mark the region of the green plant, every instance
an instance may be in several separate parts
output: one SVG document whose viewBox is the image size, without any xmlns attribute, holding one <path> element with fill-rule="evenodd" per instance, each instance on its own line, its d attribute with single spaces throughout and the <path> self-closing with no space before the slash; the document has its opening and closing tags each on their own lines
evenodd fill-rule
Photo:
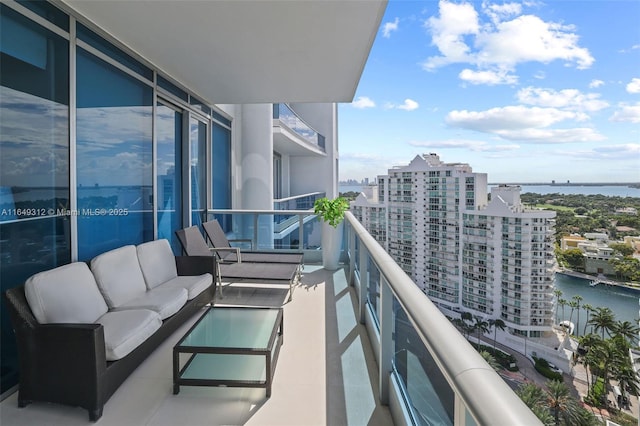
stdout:
<svg viewBox="0 0 640 426">
<path fill-rule="evenodd" d="M 314 204 L 314 213 L 318 215 L 323 221 L 328 222 L 331 226 L 336 227 L 341 223 L 344 218 L 344 213 L 349 207 L 348 201 L 341 196 L 331 200 L 325 197 L 317 199 Z"/>
</svg>

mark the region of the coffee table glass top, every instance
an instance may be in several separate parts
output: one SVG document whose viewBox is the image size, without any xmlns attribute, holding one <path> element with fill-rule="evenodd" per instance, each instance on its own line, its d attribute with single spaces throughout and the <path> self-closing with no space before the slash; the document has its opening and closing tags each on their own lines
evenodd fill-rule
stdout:
<svg viewBox="0 0 640 426">
<path fill-rule="evenodd" d="M 207 347 L 230 348 L 267 349 L 274 332 L 274 326 L 280 310 L 268 308 L 217 307 L 209 310 L 194 328 L 177 346 L 182 347 Z"/>
</svg>

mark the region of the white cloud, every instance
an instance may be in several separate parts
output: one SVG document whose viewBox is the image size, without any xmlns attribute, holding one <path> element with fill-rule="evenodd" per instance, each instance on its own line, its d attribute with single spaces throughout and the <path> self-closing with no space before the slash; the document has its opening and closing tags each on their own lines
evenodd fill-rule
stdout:
<svg viewBox="0 0 640 426">
<path fill-rule="evenodd" d="M 419 147 L 434 149 L 463 149 L 478 152 L 503 152 L 516 150 L 520 148 L 520 146 L 516 144 L 502 145 L 492 145 L 484 141 L 456 139 L 454 140 L 445 140 L 423 141 L 410 141 L 408 145 Z"/>
<path fill-rule="evenodd" d="M 500 108 L 494 108 L 484 111 L 451 111 L 445 119 L 446 123 L 451 126 L 495 135 L 506 140 L 519 142 L 548 143 L 560 143 L 589 142 L 603 140 L 603 136 L 593 129 L 584 127 L 555 129 L 548 127 L 567 120 L 578 121 L 584 121 L 589 118 L 583 112 L 563 110 L 556 108 L 548 108 L 517 106 L 508 106 Z"/>
<path fill-rule="evenodd" d="M 360 96 L 354 101 L 351 104 L 353 107 L 358 109 L 371 108 L 375 107 L 376 105 L 374 101 L 368 97 L 364 96 Z"/>
<path fill-rule="evenodd" d="M 477 67 L 476 71 L 464 70 L 459 76 L 474 84 L 498 84 L 497 76 L 510 76 L 512 80 L 517 78 L 511 75 L 518 64 L 528 62 L 548 63 L 559 60 L 582 69 L 589 68 L 595 61 L 588 50 L 577 45 L 579 38 L 573 26 L 550 22 L 546 22 L 534 15 L 521 15 L 521 5 L 513 3 L 498 5 L 483 4 L 483 11 L 490 19 L 485 23 L 481 21 L 477 12 L 472 5 L 467 3 L 455 4 L 445 0 L 440 0 L 439 15 L 429 18 L 425 23 L 425 27 L 431 32 L 432 44 L 438 48 L 440 55 L 429 57 L 423 64 L 424 69 L 432 71 L 439 67 L 455 63 L 468 63 Z"/>
<path fill-rule="evenodd" d="M 499 64 L 503 66 L 514 66 L 519 63 L 533 61 L 547 63 L 557 60 L 563 60 L 569 63 L 575 63 L 578 69 L 589 68 L 594 60 L 587 49 L 577 47 L 578 36 L 571 32 L 575 28 L 555 23 L 548 23 L 536 16 L 530 15 L 523 15 L 512 20 L 499 23 L 493 31 L 486 31 L 479 34 L 475 42 L 480 48 L 478 59 L 479 64 Z"/>
<path fill-rule="evenodd" d="M 501 21 L 512 16 L 518 15 L 522 13 L 522 5 L 519 3 L 491 4 L 487 3 L 483 3 L 482 5 L 484 13 L 488 15 L 494 23 L 500 22 Z"/>
<path fill-rule="evenodd" d="M 507 129 L 494 132 L 504 139 L 532 143 L 553 144 L 587 142 L 594 142 L 604 140 L 606 138 L 593 129 L 589 128 L 550 129 L 546 129 L 528 128 L 530 129 L 517 130 L 513 131 Z"/>
<path fill-rule="evenodd" d="M 604 86 L 604 81 L 596 79 L 595 79 L 591 81 L 589 85 L 589 88 L 597 88 L 602 86 L 603 84 Z"/>
<path fill-rule="evenodd" d="M 397 106 L 397 108 L 402 110 L 411 111 L 415 110 L 419 108 L 419 103 L 411 99 L 407 98 L 402 105 Z"/>
<path fill-rule="evenodd" d="M 390 38 L 391 34 L 391 32 L 397 31 L 398 29 L 399 19 L 397 16 L 393 22 L 388 22 L 383 25 L 383 37 L 388 38 Z"/>
<path fill-rule="evenodd" d="M 432 44 L 438 48 L 442 56 L 429 58 L 424 65 L 426 69 L 433 69 L 449 63 L 460 62 L 466 62 L 472 59 L 469 55 L 470 48 L 464 41 L 464 36 L 477 34 L 480 30 L 478 19 L 478 15 L 472 5 L 468 4 L 456 4 L 445 1 L 439 2 L 439 17 L 431 17 L 425 23 L 425 27 L 431 30 L 432 36 Z"/>
<path fill-rule="evenodd" d="M 516 96 L 519 101 L 526 104 L 544 107 L 563 108 L 578 111 L 587 111 L 591 112 L 600 110 L 608 107 L 609 105 L 606 101 L 600 100 L 600 95 L 594 93 L 584 94 L 576 89 L 565 89 L 558 91 L 550 89 L 528 87 L 519 90 Z"/>
<path fill-rule="evenodd" d="M 632 79 L 626 86 L 626 90 L 628 93 L 635 94 L 639 94 L 640 92 L 640 78 L 632 78 Z"/>
<path fill-rule="evenodd" d="M 610 120 L 614 122 L 621 122 L 640 123 L 640 103 L 636 103 L 635 105 L 631 105 L 621 104 L 619 110 L 614 113 Z"/>
<path fill-rule="evenodd" d="M 510 74 L 505 70 L 501 70 L 491 71 L 487 70 L 483 71 L 476 71 L 469 69 L 465 69 L 459 73 L 459 78 L 462 80 L 477 85 L 481 84 L 488 85 L 513 84 L 517 84 L 518 80 L 517 76 Z"/>
<path fill-rule="evenodd" d="M 558 122 L 571 119 L 576 119 L 581 120 L 585 117 L 581 114 L 569 111 L 564 111 L 554 108 L 540 108 L 536 107 L 530 108 L 523 106 L 506 106 L 508 107 L 494 108 L 481 112 L 464 110 L 460 111 L 455 110 L 450 112 L 445 119 L 448 125 L 456 127 L 485 132 L 496 132 L 504 130 L 517 130 L 531 128 L 538 128 L 547 127 Z"/>
</svg>

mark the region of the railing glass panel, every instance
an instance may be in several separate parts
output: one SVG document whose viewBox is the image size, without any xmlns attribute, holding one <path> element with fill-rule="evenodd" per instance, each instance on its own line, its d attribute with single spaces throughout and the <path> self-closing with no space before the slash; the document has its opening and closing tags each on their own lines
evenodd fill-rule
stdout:
<svg viewBox="0 0 640 426">
<path fill-rule="evenodd" d="M 319 147 L 324 151 L 325 149 L 325 137 L 319 133 L 309 125 L 293 111 L 289 105 L 282 103 L 273 104 L 273 118 L 278 120 L 283 124 L 310 143 Z"/>
</svg>

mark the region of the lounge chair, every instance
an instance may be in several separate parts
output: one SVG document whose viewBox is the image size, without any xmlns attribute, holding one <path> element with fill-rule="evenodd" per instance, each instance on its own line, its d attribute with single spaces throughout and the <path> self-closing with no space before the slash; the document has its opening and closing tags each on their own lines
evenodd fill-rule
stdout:
<svg viewBox="0 0 640 426">
<path fill-rule="evenodd" d="M 238 261 L 229 263 L 225 262 L 216 262 L 217 266 L 217 279 L 220 289 L 220 295 L 222 298 L 222 278 L 232 281 L 244 281 L 283 284 L 289 284 L 289 301 L 292 300 L 293 288 L 294 284 L 298 281 L 300 273 L 300 264 L 286 263 L 255 263 L 243 262 L 239 259 Z M 176 231 L 176 234 L 181 245 L 187 256 L 210 256 L 214 257 L 214 253 L 218 249 L 209 247 L 197 226 L 193 226 Z"/>
<path fill-rule="evenodd" d="M 240 250 L 236 247 L 232 247 L 225 233 L 217 220 L 214 220 L 203 223 L 203 227 L 206 235 L 216 252 L 222 262 L 236 262 L 239 258 L 241 262 L 258 263 L 290 263 L 302 265 L 303 259 L 303 254 L 298 252 L 294 253 L 278 253 Z M 233 241 L 251 241 L 249 240 L 230 240 Z"/>
</svg>

